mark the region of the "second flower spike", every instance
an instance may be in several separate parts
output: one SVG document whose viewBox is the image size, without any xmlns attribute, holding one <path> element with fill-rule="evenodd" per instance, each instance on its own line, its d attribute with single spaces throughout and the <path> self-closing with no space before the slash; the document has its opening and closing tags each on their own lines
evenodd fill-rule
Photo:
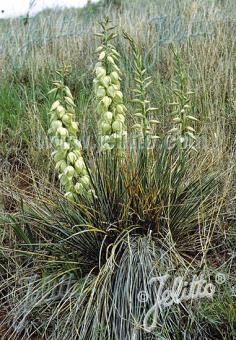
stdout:
<svg viewBox="0 0 236 340">
<path fill-rule="evenodd" d="M 101 151 L 116 150 L 122 150 L 127 135 L 125 123 L 125 113 L 127 110 L 123 103 L 123 95 L 120 89 L 121 72 L 118 66 L 120 55 L 116 50 L 114 45 L 110 42 L 116 37 L 116 34 L 110 31 L 114 28 L 109 26 L 109 20 L 107 17 L 101 24 L 102 32 L 97 34 L 101 39 L 101 46 L 98 47 L 96 51 L 98 55 L 98 62 L 95 67 L 96 78 L 94 80 L 95 93 L 97 101 L 97 110 L 99 117 L 98 128 Z"/>
</svg>

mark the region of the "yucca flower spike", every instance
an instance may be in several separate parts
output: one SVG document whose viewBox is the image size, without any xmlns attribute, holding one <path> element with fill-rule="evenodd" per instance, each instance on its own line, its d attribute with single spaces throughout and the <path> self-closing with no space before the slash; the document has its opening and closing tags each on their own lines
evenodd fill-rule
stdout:
<svg viewBox="0 0 236 340">
<path fill-rule="evenodd" d="M 111 44 L 111 40 L 115 38 L 116 34 L 114 33 L 110 33 L 113 27 L 109 27 L 109 20 L 106 18 L 101 24 L 102 32 L 97 34 L 101 39 L 101 46 L 98 47 L 96 51 L 98 55 L 98 62 L 95 67 L 96 78 L 94 80 L 95 93 L 97 101 L 97 111 L 99 116 L 98 127 L 101 151 L 116 150 L 122 150 L 127 133 L 125 123 L 125 113 L 127 110 L 123 103 L 123 95 L 120 89 L 121 72 L 118 66 L 120 55 L 116 50 L 114 45 Z"/>
<path fill-rule="evenodd" d="M 75 104 L 70 89 L 64 84 L 62 72 L 57 72 L 61 77 L 61 79 L 53 82 L 54 88 L 48 93 L 55 93 L 56 100 L 53 103 L 49 112 L 50 120 L 50 125 L 49 132 L 54 149 L 52 156 L 55 162 L 55 167 L 59 174 L 59 180 L 65 190 L 65 196 L 71 200 L 76 200 L 77 195 L 82 195 L 90 197 L 94 194 L 91 188 L 90 178 L 82 155 L 82 146 L 77 137 L 78 131 L 78 124 L 75 119 Z"/>
</svg>

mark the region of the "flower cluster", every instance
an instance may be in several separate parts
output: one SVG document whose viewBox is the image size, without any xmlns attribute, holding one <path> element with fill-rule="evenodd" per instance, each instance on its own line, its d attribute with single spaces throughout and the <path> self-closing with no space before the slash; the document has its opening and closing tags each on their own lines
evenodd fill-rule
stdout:
<svg viewBox="0 0 236 340">
<path fill-rule="evenodd" d="M 108 150 L 121 149 L 125 138 L 127 134 L 125 124 L 125 116 L 126 108 L 123 103 L 123 95 L 120 89 L 120 80 L 121 72 L 117 64 L 120 56 L 113 45 L 111 44 L 111 40 L 116 36 L 114 33 L 110 33 L 109 20 L 105 19 L 101 24 L 104 32 L 96 34 L 102 39 L 102 45 L 98 47 L 96 51 L 99 55 L 99 61 L 95 67 L 96 78 L 94 80 L 95 90 L 95 94 L 98 102 L 97 109 L 99 116 L 98 127 L 102 152 L 103 151 Z"/>
<path fill-rule="evenodd" d="M 75 120 L 75 104 L 70 90 L 61 80 L 53 83 L 55 87 L 48 93 L 56 93 L 56 100 L 52 105 L 49 113 L 50 115 L 50 128 L 48 132 L 51 136 L 51 140 L 54 147 L 53 158 L 56 164 L 55 167 L 59 174 L 60 183 L 64 186 L 66 192 L 65 196 L 74 201 L 76 194 L 91 196 L 93 192 L 90 188 L 90 179 L 82 154 L 82 147 L 80 142 L 77 138 L 78 124 Z"/>
<path fill-rule="evenodd" d="M 149 146 L 148 145 L 151 140 L 159 139 L 159 136 L 155 132 L 156 123 L 157 124 L 161 123 L 154 116 L 154 120 L 151 116 L 152 112 L 156 111 L 159 109 L 150 106 L 150 102 L 147 98 L 147 90 L 148 86 L 152 83 L 151 77 L 146 75 L 146 70 L 144 67 L 142 56 L 138 47 L 136 43 L 132 37 L 128 33 L 124 32 L 124 36 L 130 43 L 134 58 L 134 64 L 135 80 L 136 88 L 133 90 L 135 98 L 132 101 L 136 104 L 134 116 L 135 116 L 137 121 L 133 126 L 133 128 L 137 133 L 138 142 L 142 141 L 145 149 Z"/>
<path fill-rule="evenodd" d="M 175 125 L 169 132 L 173 137 L 172 142 L 183 149 L 191 149 L 197 151 L 193 145 L 196 139 L 195 135 L 195 130 L 190 124 L 194 121 L 198 120 L 193 116 L 190 113 L 191 108 L 189 104 L 188 104 L 190 100 L 189 96 L 194 92 L 189 91 L 183 96 L 182 100 L 170 104 L 176 107 L 172 114 L 172 120 Z M 175 92 L 178 91 L 178 98 L 180 98 L 181 94 L 177 89 Z"/>
<path fill-rule="evenodd" d="M 187 90 L 187 78 L 185 73 L 183 67 L 182 63 L 176 50 L 173 47 L 172 49 L 174 56 L 175 66 L 175 70 L 177 77 L 177 79 L 173 81 L 177 87 L 174 90 L 175 98 L 175 102 L 169 104 L 175 108 L 172 112 L 172 120 L 175 126 L 169 131 L 172 137 L 172 143 L 178 147 L 182 150 L 189 150 L 191 149 L 195 151 L 194 143 L 196 139 L 195 134 L 195 130 L 190 124 L 198 119 L 190 114 L 191 106 L 189 105 L 191 96 L 194 92 Z"/>
</svg>

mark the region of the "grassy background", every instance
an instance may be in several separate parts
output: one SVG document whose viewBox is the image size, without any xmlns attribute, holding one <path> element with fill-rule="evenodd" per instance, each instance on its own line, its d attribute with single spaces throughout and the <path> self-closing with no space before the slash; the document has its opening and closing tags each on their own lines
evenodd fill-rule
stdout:
<svg viewBox="0 0 236 340">
<path fill-rule="evenodd" d="M 226 156 L 225 149 L 229 150 L 234 145 L 235 115 L 235 85 L 234 81 L 235 67 L 235 24 L 232 18 L 236 10 L 235 1 L 175 1 L 145 1 L 135 0 L 131 1 L 117 1 L 115 5 L 89 5 L 81 10 L 47 11 L 41 13 L 27 23 L 23 19 L 1 20 L 0 25 L 2 26 L 0 38 L 2 50 L 0 64 L 1 73 L 0 96 L 0 111 L 1 133 L 1 154 L 5 154 L 4 145 L 10 142 L 14 148 L 25 149 L 30 160 L 37 163 L 37 153 L 40 159 L 46 145 L 47 113 L 49 105 L 47 95 L 56 68 L 64 63 L 72 65 L 73 71 L 68 81 L 76 100 L 80 117 L 86 126 L 86 134 L 95 121 L 94 106 L 91 94 L 96 41 L 93 34 L 98 27 L 97 23 L 107 13 L 120 33 L 117 42 L 117 47 L 122 54 L 121 67 L 128 76 L 131 65 L 130 50 L 121 36 L 122 28 L 137 39 L 146 59 L 148 70 L 154 81 L 150 94 L 154 104 L 160 108 L 158 115 L 164 125 L 168 123 L 169 104 L 172 95 L 170 89 L 173 78 L 173 58 L 169 46 L 172 41 L 176 43 L 189 78 L 189 87 L 195 91 L 193 102 L 194 113 L 201 121 L 197 127 L 201 137 L 202 147 L 211 150 L 212 157 L 219 159 Z M 185 23 L 185 27 L 190 32 L 194 22 L 198 22 L 198 32 L 209 32 L 181 41 L 175 38 L 180 34 L 175 34 L 158 48 L 157 41 L 159 32 L 155 27 L 155 21 L 150 21 L 155 17 L 168 15 L 166 27 L 173 31 L 173 22 L 177 16 L 181 16 Z M 131 81 L 127 75 L 122 84 L 127 106 L 130 107 L 130 89 Z"/>
</svg>

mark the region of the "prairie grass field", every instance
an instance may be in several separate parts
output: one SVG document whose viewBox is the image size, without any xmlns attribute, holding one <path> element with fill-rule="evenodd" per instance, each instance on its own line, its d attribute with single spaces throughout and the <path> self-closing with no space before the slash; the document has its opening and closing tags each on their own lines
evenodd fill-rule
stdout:
<svg viewBox="0 0 236 340">
<path fill-rule="evenodd" d="M 30 18 L 0 19 L 0 308 L 0 339 L 103 340 L 236 339 L 236 77 L 236 2 L 232 0 L 106 0 L 88 4 L 82 9 L 45 10 Z M 177 298 L 169 290 L 179 279 L 186 290 L 194 278 L 202 277 L 211 292 L 201 291 Z M 165 282 L 166 296 L 161 294 L 153 279 L 167 274 L 169 282 Z"/>
</svg>

